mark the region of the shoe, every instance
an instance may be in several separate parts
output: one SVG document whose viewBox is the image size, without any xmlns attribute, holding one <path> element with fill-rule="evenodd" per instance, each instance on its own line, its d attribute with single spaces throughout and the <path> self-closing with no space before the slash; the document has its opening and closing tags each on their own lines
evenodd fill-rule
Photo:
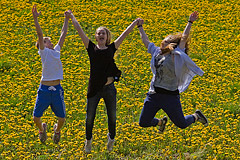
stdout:
<svg viewBox="0 0 240 160">
<path fill-rule="evenodd" d="M 92 140 L 93 139 L 89 140 L 86 139 L 85 144 L 85 152 L 88 154 L 91 152 Z"/>
<path fill-rule="evenodd" d="M 159 133 L 163 133 L 165 129 L 166 124 L 168 120 L 169 119 L 165 116 L 161 119 L 162 123 L 159 127 Z"/>
<path fill-rule="evenodd" d="M 41 133 L 41 131 L 39 131 L 39 138 L 42 143 L 46 143 L 45 142 L 47 139 L 47 133 L 46 132 L 47 128 L 47 124 L 46 123 L 42 123 L 42 125 L 44 129 Z"/>
<path fill-rule="evenodd" d="M 196 110 L 195 113 L 196 114 L 198 118 L 197 117 L 197 121 L 201 122 L 205 127 L 208 126 L 208 120 L 200 110 Z"/>
<path fill-rule="evenodd" d="M 115 140 L 110 138 L 110 134 L 108 132 L 107 136 L 108 138 L 107 149 L 108 151 L 112 151 L 113 149 L 114 141 Z"/>
<path fill-rule="evenodd" d="M 61 138 L 60 130 L 57 134 L 57 131 L 56 133 L 57 125 L 56 123 L 53 128 L 54 130 L 53 140 L 55 144 L 59 144 L 58 143 L 60 140 L 60 136 Z"/>
</svg>

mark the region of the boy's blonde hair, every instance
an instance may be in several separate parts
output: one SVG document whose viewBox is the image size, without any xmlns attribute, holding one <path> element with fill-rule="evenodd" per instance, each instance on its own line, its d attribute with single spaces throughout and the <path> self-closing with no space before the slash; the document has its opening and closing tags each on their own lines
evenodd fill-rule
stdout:
<svg viewBox="0 0 240 160">
<path fill-rule="evenodd" d="M 103 26 L 99 26 L 101 27 L 98 27 L 95 33 L 96 36 L 97 30 L 105 30 L 107 34 L 106 46 L 107 44 L 108 46 L 111 42 L 111 33 L 109 29 Z"/>
<path fill-rule="evenodd" d="M 46 39 L 50 40 L 52 38 L 48 37 L 43 37 L 44 44 L 45 42 L 46 44 Z M 39 49 L 39 40 L 37 40 L 36 45 L 37 49 Z"/>
</svg>

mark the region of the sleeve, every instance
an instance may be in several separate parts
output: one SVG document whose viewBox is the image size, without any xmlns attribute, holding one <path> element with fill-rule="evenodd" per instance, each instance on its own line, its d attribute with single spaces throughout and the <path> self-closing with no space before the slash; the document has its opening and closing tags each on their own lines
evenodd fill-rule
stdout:
<svg viewBox="0 0 240 160">
<path fill-rule="evenodd" d="M 178 46 L 174 49 L 177 50 L 181 51 L 185 53 L 186 48 L 182 49 L 178 47 L 180 46 Z"/>
<path fill-rule="evenodd" d="M 148 48 L 148 53 L 149 53 L 153 56 L 157 54 L 161 53 L 161 51 L 160 47 L 156 47 L 154 43 L 149 43 Z"/>
<path fill-rule="evenodd" d="M 89 57 L 91 57 L 92 53 L 93 53 L 95 44 L 90 40 L 89 39 L 88 47 L 86 49 L 88 53 Z"/>
<path fill-rule="evenodd" d="M 60 52 L 61 48 L 59 44 L 58 44 L 54 47 L 54 51 L 55 49 L 56 51 Z"/>
<path fill-rule="evenodd" d="M 178 88 L 180 93 L 186 90 L 191 82 L 193 78 L 195 75 L 199 75 L 202 76 L 204 72 L 196 65 L 186 53 L 181 50 L 176 48 L 173 53 L 174 53 L 175 69 L 175 73 L 178 80 Z"/>
<path fill-rule="evenodd" d="M 44 49 L 42 51 L 39 47 L 39 49 L 38 53 L 41 57 L 42 53 L 43 55 L 46 48 L 44 46 Z"/>
<path fill-rule="evenodd" d="M 89 39 L 88 48 L 85 49 L 88 51 L 89 51 L 93 49 L 94 49 L 95 44 L 90 40 Z"/>
<path fill-rule="evenodd" d="M 114 42 L 110 44 L 110 46 L 115 52 L 117 50 L 115 46 L 115 43 Z"/>
<path fill-rule="evenodd" d="M 189 56 L 185 54 L 184 57 L 186 65 L 190 71 L 194 73 L 195 74 L 196 74 L 200 76 L 201 76 L 205 73 L 194 63 L 196 62 L 193 62 Z"/>
</svg>

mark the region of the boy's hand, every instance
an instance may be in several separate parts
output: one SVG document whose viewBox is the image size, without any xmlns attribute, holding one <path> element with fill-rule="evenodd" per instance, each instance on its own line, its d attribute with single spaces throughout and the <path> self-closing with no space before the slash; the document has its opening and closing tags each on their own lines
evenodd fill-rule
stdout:
<svg viewBox="0 0 240 160">
<path fill-rule="evenodd" d="M 41 14 L 41 10 L 40 12 L 37 12 L 37 9 L 35 4 L 32 9 L 32 13 L 34 18 L 36 18 Z"/>
<path fill-rule="evenodd" d="M 197 20 L 199 13 L 196 11 L 195 11 L 190 15 L 189 20 L 189 21 L 193 22 Z"/>
</svg>

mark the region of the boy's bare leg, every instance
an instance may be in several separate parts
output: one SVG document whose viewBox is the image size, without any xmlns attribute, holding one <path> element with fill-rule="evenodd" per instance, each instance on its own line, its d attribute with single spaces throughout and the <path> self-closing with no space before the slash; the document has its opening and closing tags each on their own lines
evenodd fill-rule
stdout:
<svg viewBox="0 0 240 160">
<path fill-rule="evenodd" d="M 54 130 L 53 140 L 55 144 L 59 144 L 58 143 L 60 140 L 61 135 L 60 132 L 61 129 L 64 124 L 65 120 L 65 118 L 62 118 L 58 117 L 58 121 L 57 124 L 55 124 L 53 128 Z"/>
<path fill-rule="evenodd" d="M 35 117 L 34 115 L 33 119 L 40 132 L 43 132 L 44 130 L 44 129 L 42 125 L 41 117 Z"/>
<path fill-rule="evenodd" d="M 42 123 L 41 118 L 42 117 L 35 117 L 34 115 L 33 119 L 35 123 L 39 130 L 39 138 L 42 143 L 46 143 L 45 142 L 47 139 L 47 133 L 46 132 L 47 128 L 47 124 L 46 123 Z"/>
<path fill-rule="evenodd" d="M 55 131 L 56 132 L 60 132 L 60 131 L 64 124 L 65 120 L 65 118 L 62 118 L 58 117 L 57 127 Z"/>
</svg>

